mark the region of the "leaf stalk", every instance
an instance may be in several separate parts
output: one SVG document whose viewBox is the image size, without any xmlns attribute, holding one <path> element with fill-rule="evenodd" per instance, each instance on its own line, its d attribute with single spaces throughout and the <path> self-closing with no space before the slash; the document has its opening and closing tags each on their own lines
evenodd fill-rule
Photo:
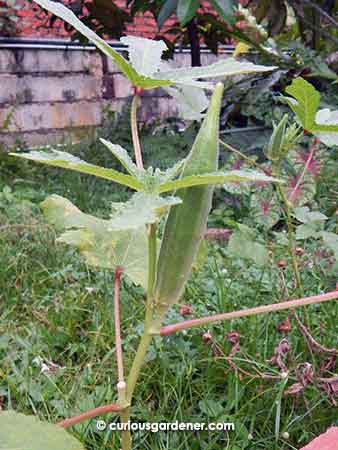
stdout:
<svg viewBox="0 0 338 450">
<path fill-rule="evenodd" d="M 227 320 L 231 320 L 240 317 L 244 317 L 289 309 L 327 301 L 338 298 L 338 290 L 327 293 L 293 300 L 288 300 L 283 302 L 255 307 L 242 310 L 208 316 L 184 321 L 174 324 L 161 327 L 160 332 L 160 336 L 166 336 L 182 330 L 211 323 Z"/>
<path fill-rule="evenodd" d="M 144 169 L 142 157 L 142 152 L 141 147 L 138 130 L 137 119 L 137 112 L 140 101 L 140 99 L 139 95 L 135 93 L 132 100 L 131 111 L 131 124 L 132 138 L 134 150 L 136 164 L 138 168 L 138 169 L 142 170 Z"/>
</svg>

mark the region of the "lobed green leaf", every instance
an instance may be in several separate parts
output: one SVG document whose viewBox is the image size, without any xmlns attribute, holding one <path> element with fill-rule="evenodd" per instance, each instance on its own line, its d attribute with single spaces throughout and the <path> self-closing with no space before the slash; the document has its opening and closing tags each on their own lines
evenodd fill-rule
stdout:
<svg viewBox="0 0 338 450">
<path fill-rule="evenodd" d="M 291 85 L 286 88 L 286 92 L 291 95 L 292 95 L 293 99 L 287 98 L 284 98 L 290 107 L 297 116 L 303 128 L 310 131 L 313 127 L 315 122 L 315 115 L 320 103 L 320 95 L 318 91 L 309 83 L 300 77 L 295 79 Z"/>
<path fill-rule="evenodd" d="M 131 82 L 135 86 L 144 87 L 142 88 L 149 89 L 172 84 L 170 81 L 166 80 L 153 79 L 138 73 L 135 69 L 120 53 L 115 50 L 94 32 L 80 21 L 73 12 L 61 3 L 49 0 L 35 0 L 37 4 L 44 8 L 74 27 L 79 32 L 110 58 L 112 59 L 122 72 Z"/>
<path fill-rule="evenodd" d="M 122 147 L 120 145 L 114 144 L 102 138 L 100 138 L 100 140 L 111 152 L 119 161 L 123 166 L 133 177 L 137 177 L 140 171 L 130 157 L 127 151 Z"/>
<path fill-rule="evenodd" d="M 56 240 L 76 247 L 84 257 L 87 264 L 104 269 L 115 270 L 120 267 L 124 269 L 125 274 L 136 284 L 140 284 L 145 288 L 147 287 L 148 255 L 148 245 L 146 227 L 142 226 L 135 228 L 132 223 L 120 223 L 122 229 L 116 229 L 111 225 L 112 221 L 98 218 L 84 213 L 80 210 L 67 199 L 57 195 L 52 195 L 43 202 L 41 204 L 46 220 L 53 225 L 59 230 L 67 230 Z"/>
<path fill-rule="evenodd" d="M 178 113 L 180 117 L 186 120 L 195 120 L 199 121 L 202 120 L 203 116 L 202 112 L 206 110 L 208 106 L 209 101 L 205 93 L 202 89 L 190 86 L 179 86 L 177 87 L 168 87 L 164 88 L 169 94 L 171 96 L 176 99 L 178 106 Z"/>
<path fill-rule="evenodd" d="M 331 136 L 325 133 L 338 133 L 338 115 L 336 111 L 331 111 L 327 109 L 318 110 L 320 103 L 320 93 L 316 90 L 314 86 L 299 76 L 293 81 L 291 85 L 286 88 L 286 92 L 294 98 L 284 97 L 283 98 L 294 112 L 296 115 L 303 128 L 315 134 L 327 145 L 337 145 L 337 135 Z"/>
<path fill-rule="evenodd" d="M 47 152 L 34 151 L 27 153 L 11 153 L 13 156 L 38 162 L 48 165 L 73 170 L 81 173 L 88 174 L 103 178 L 131 188 L 135 190 L 142 190 L 143 186 L 135 177 L 110 169 L 88 163 L 66 152 L 52 150 Z"/>
<path fill-rule="evenodd" d="M 109 224 L 109 230 L 136 229 L 146 225 L 158 222 L 164 214 L 166 214 L 170 207 L 181 203 L 183 201 L 179 198 L 173 197 L 161 197 L 157 194 L 140 192 L 133 195 L 130 200 L 124 203 L 112 203 L 113 212 Z"/>
<path fill-rule="evenodd" d="M 2 411 L 0 414 L 0 450 L 85 450 L 81 443 L 64 429 L 56 425 L 40 421 L 36 416 L 29 416 L 11 411 Z"/>
<path fill-rule="evenodd" d="M 129 61 L 136 72 L 146 77 L 152 77 L 152 75 L 158 71 L 161 65 L 161 59 L 163 52 L 168 49 L 164 41 L 160 40 L 154 40 L 133 36 L 123 36 L 120 40 L 123 44 L 127 45 L 128 49 Z"/>
<path fill-rule="evenodd" d="M 254 63 L 243 61 L 239 61 L 233 58 L 226 58 L 228 59 L 221 60 L 207 66 L 186 68 L 171 69 L 155 74 L 156 78 L 163 78 L 172 80 L 176 84 L 182 84 L 199 86 L 199 82 L 191 83 L 195 80 L 202 78 L 213 78 L 233 76 L 237 75 L 271 71 L 276 69 L 278 67 L 272 66 L 255 65 Z"/>
<path fill-rule="evenodd" d="M 159 187 L 159 192 L 161 193 L 173 190 L 194 186 L 213 184 L 222 184 L 228 182 L 280 182 L 282 181 L 272 177 L 270 177 L 255 171 L 234 170 L 230 171 L 220 171 L 213 173 L 207 174 L 186 176 L 180 179 L 163 183 Z"/>
</svg>

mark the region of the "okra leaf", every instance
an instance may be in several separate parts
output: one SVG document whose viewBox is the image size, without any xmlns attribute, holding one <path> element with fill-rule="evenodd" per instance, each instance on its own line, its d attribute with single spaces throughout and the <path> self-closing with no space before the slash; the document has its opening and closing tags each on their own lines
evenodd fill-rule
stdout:
<svg viewBox="0 0 338 450">
<path fill-rule="evenodd" d="M 107 229 L 93 229 L 85 228 L 83 229 L 73 230 L 67 231 L 58 238 L 57 242 L 64 243 L 76 247 L 84 257 L 87 264 L 102 269 L 106 269 L 115 271 L 118 268 L 123 268 L 124 273 L 136 284 L 147 288 L 147 276 L 148 268 L 147 253 L 148 249 L 147 244 L 147 234 L 145 229 L 114 231 Z"/>
<path fill-rule="evenodd" d="M 98 227 L 108 221 L 104 221 L 94 216 L 84 213 L 69 200 L 59 195 L 53 194 L 40 203 L 40 206 L 44 214 L 46 220 L 58 230 L 70 229 L 74 227 L 81 228 L 92 227 L 90 228 Z"/>
<path fill-rule="evenodd" d="M 158 222 L 161 218 L 167 212 L 169 208 L 182 202 L 180 198 L 169 196 L 171 197 L 161 197 L 157 194 L 140 192 L 134 194 L 129 201 L 122 203 L 113 203 L 112 206 L 113 211 L 109 225 L 111 230 L 134 229 L 142 227 L 146 225 Z"/>
<path fill-rule="evenodd" d="M 207 66 L 186 68 L 186 67 L 171 69 L 155 74 L 155 78 L 162 78 L 171 80 L 175 84 L 191 85 L 191 81 L 200 79 L 201 78 L 218 78 L 246 74 L 271 71 L 276 69 L 278 67 L 270 66 L 256 65 L 250 62 L 244 61 L 239 61 L 233 58 L 226 58 L 228 59 L 221 60 Z M 199 82 L 192 85 L 199 86 Z"/>
<path fill-rule="evenodd" d="M 337 145 L 338 121 L 338 112 L 325 109 L 317 111 L 320 104 L 320 94 L 314 87 L 314 86 L 299 76 L 293 81 L 291 85 L 286 88 L 286 92 L 294 98 L 286 97 L 281 97 L 286 102 L 296 115 L 303 128 L 315 134 L 325 143 L 329 142 L 325 145 Z M 331 136 L 326 133 L 334 133 L 337 135 Z"/>
<path fill-rule="evenodd" d="M 156 43 L 152 40 L 128 37 L 124 39 L 128 46 L 128 51 L 131 59 L 131 63 L 129 62 L 100 37 L 80 21 L 73 12 L 61 3 L 49 0 L 35 0 L 37 4 L 46 9 L 72 26 L 84 36 L 93 43 L 104 53 L 112 59 L 126 77 L 130 80 L 133 85 L 148 89 L 175 84 L 179 84 L 198 87 L 206 89 L 212 89 L 214 84 L 198 80 L 201 78 L 210 78 L 236 75 L 244 73 L 261 72 L 273 70 L 275 68 L 256 65 L 248 62 L 239 62 L 232 58 L 201 68 L 187 68 L 167 70 L 158 73 L 160 53 L 166 48 L 164 43 Z"/>
<path fill-rule="evenodd" d="M 130 157 L 127 151 L 119 145 L 115 144 L 112 143 L 102 138 L 100 138 L 100 140 L 111 152 L 119 161 L 124 167 L 132 176 L 137 177 L 140 171 Z"/>
<path fill-rule="evenodd" d="M 164 51 L 168 49 L 168 48 L 164 41 L 160 40 L 153 40 L 140 37 L 130 36 L 124 36 L 119 40 L 124 44 L 128 46 L 129 61 L 136 72 L 146 77 L 152 77 L 152 75 L 158 71 L 161 64 L 161 58 Z"/>
<path fill-rule="evenodd" d="M 183 159 L 179 161 L 173 166 L 169 168 L 164 171 L 165 172 L 161 171 L 160 170 L 159 177 L 162 183 L 166 182 L 173 179 L 174 178 L 181 172 L 186 161 L 186 158 Z"/>
<path fill-rule="evenodd" d="M 217 172 L 208 174 L 187 176 L 180 179 L 163 183 L 159 187 L 159 192 L 161 193 L 177 189 L 200 185 L 215 184 L 222 184 L 228 182 L 280 182 L 282 181 L 272 177 L 270 177 L 255 171 L 233 170 L 231 171 Z"/>
<path fill-rule="evenodd" d="M 200 121 L 203 117 L 202 112 L 208 108 L 209 101 L 205 93 L 202 89 L 190 86 L 180 86 L 178 87 L 168 87 L 164 88 L 169 94 L 172 97 L 177 101 L 178 107 L 178 113 L 180 117 L 186 120 L 195 120 Z"/>
<path fill-rule="evenodd" d="M 15 450 L 30 450 L 85 450 L 80 442 L 63 428 L 56 425 L 41 421 L 35 416 L 30 416 L 12 411 L 2 411 L 0 414 L 0 450 Z"/>
<path fill-rule="evenodd" d="M 294 98 L 285 97 L 285 100 L 297 116 L 304 129 L 311 131 L 315 123 L 315 116 L 320 103 L 320 93 L 312 85 L 300 77 L 294 79 L 291 85 L 286 88 L 286 92 Z"/>
<path fill-rule="evenodd" d="M 147 284 L 147 275 L 148 259 L 147 257 L 148 247 L 146 227 L 135 228 L 130 226 L 120 230 L 113 229 L 111 225 L 111 220 L 97 218 L 81 211 L 67 199 L 56 195 L 52 195 L 45 200 L 41 205 L 47 221 L 53 225 L 59 230 L 67 230 L 56 240 L 76 247 L 84 257 L 88 265 L 90 265 L 100 268 L 114 270 L 121 266 L 124 269 L 124 273 L 136 284 L 141 284 L 145 289 Z"/>
<path fill-rule="evenodd" d="M 47 152 L 34 151 L 27 153 L 11 153 L 11 155 L 30 160 L 57 167 L 65 168 L 86 174 L 94 175 L 100 178 L 103 178 L 126 186 L 136 190 L 141 190 L 143 187 L 141 183 L 134 177 L 117 171 L 88 163 L 66 152 L 56 150 L 52 150 Z"/>
<path fill-rule="evenodd" d="M 338 146 L 338 110 L 332 111 L 327 108 L 318 111 L 315 118 L 316 122 L 316 130 L 315 134 L 325 145 L 330 146 Z M 318 125 L 321 127 L 324 125 L 330 127 L 326 132 L 321 128 L 318 131 Z"/>
<path fill-rule="evenodd" d="M 35 0 L 40 6 L 46 9 L 72 26 L 85 37 L 110 58 L 114 61 L 114 62 L 134 86 L 139 86 L 148 89 L 172 84 L 170 81 L 150 78 L 138 73 L 135 69 L 120 53 L 115 50 L 107 43 L 77 18 L 73 12 L 61 3 L 48 0 Z"/>
</svg>

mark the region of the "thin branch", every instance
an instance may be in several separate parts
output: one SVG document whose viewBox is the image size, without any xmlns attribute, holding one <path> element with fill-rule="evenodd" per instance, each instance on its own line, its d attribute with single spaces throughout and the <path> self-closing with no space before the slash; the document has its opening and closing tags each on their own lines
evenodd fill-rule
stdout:
<svg viewBox="0 0 338 450">
<path fill-rule="evenodd" d="M 301 333 L 304 337 L 308 343 L 310 347 L 310 349 L 320 353 L 326 353 L 330 355 L 334 355 L 334 356 L 338 355 L 338 350 L 335 348 L 328 348 L 322 345 L 316 341 L 309 331 L 301 321 L 298 316 L 297 314 L 293 314 L 298 326 Z"/>
<path fill-rule="evenodd" d="M 300 272 L 298 263 L 294 249 L 295 245 L 294 232 L 291 212 L 289 200 L 288 200 L 283 188 L 279 183 L 276 187 L 276 191 L 284 208 L 286 216 L 286 220 L 288 237 L 288 247 L 294 270 L 296 282 L 296 286 L 299 291 L 299 295 L 303 295 L 303 290 Z M 280 173 L 279 166 L 273 161 L 272 170 L 272 174 L 275 178 L 280 177 Z"/>
<path fill-rule="evenodd" d="M 61 421 L 56 424 L 59 426 L 65 428 L 70 427 L 82 421 L 87 420 L 93 417 L 108 413 L 115 412 L 119 412 L 123 409 L 120 405 L 112 403 L 113 404 L 109 404 L 98 407 L 85 412 L 79 415 Z"/>
<path fill-rule="evenodd" d="M 294 300 L 288 300 L 280 303 L 270 304 L 228 313 L 223 313 L 211 316 L 193 319 L 170 325 L 165 326 L 160 329 L 160 335 L 163 336 L 169 335 L 181 330 L 210 323 L 242 317 L 289 309 L 313 304 L 327 301 L 338 298 L 338 290 L 326 293 Z"/>
<path fill-rule="evenodd" d="M 138 132 L 137 117 L 137 111 L 140 100 L 140 96 L 135 93 L 133 97 L 131 108 L 131 127 L 133 144 L 135 156 L 136 164 L 139 169 L 142 170 L 144 169 L 142 157 L 142 153 L 139 136 Z"/>
<path fill-rule="evenodd" d="M 115 272 L 114 295 L 114 313 L 115 335 L 115 339 L 116 355 L 118 371 L 118 382 L 124 382 L 123 354 L 122 345 L 121 333 L 120 316 L 120 309 L 119 300 L 120 286 L 121 276 L 123 272 L 123 268 L 117 268 Z"/>
<path fill-rule="evenodd" d="M 269 175 L 265 169 L 258 163 L 254 160 L 247 156 L 237 149 L 229 144 L 219 139 L 219 142 L 226 148 L 232 152 L 236 154 L 241 158 L 247 162 L 247 163 L 256 167 L 260 170 L 264 172 L 265 174 Z"/>
</svg>

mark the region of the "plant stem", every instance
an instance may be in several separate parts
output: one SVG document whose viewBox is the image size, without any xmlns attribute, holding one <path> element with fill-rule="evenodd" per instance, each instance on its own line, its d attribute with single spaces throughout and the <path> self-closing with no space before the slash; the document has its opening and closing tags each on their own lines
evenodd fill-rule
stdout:
<svg viewBox="0 0 338 450">
<path fill-rule="evenodd" d="M 131 127 L 133 144 L 135 156 L 136 164 L 139 169 L 142 170 L 144 169 L 142 157 L 142 153 L 139 136 L 138 132 L 137 117 L 137 111 L 140 100 L 140 96 L 135 93 L 132 100 L 131 111 Z"/>
<path fill-rule="evenodd" d="M 93 417 L 107 413 L 116 412 L 120 412 L 121 410 L 121 406 L 117 404 L 108 404 L 90 410 L 85 412 L 81 414 L 61 421 L 56 424 L 59 426 L 65 428 L 72 426 L 82 421 L 87 420 Z"/>
<path fill-rule="evenodd" d="M 148 286 L 146 310 L 144 326 L 144 331 L 140 341 L 138 349 L 133 362 L 132 368 L 131 368 L 127 383 L 127 400 L 130 404 L 133 394 L 139 374 L 141 368 L 148 348 L 152 338 L 152 336 L 149 332 L 153 316 L 153 295 L 156 273 L 156 262 L 157 258 L 156 241 L 156 225 L 152 223 L 149 227 L 148 248 L 149 261 L 148 268 Z"/>
<path fill-rule="evenodd" d="M 226 313 L 183 321 L 175 324 L 165 326 L 160 329 L 160 335 L 163 336 L 169 335 L 181 330 L 210 323 L 242 317 L 284 310 L 313 304 L 327 301 L 338 298 L 338 290 L 326 293 L 294 300 L 288 300 L 283 302 L 272 304 L 259 306 L 257 307 Z"/>
<path fill-rule="evenodd" d="M 123 272 L 123 268 L 117 268 L 115 272 L 114 297 L 114 313 L 115 335 L 115 339 L 116 355 L 118 371 L 118 381 L 123 383 L 124 379 L 123 356 L 121 335 L 120 316 L 120 312 L 119 297 L 121 276 Z"/>
<path fill-rule="evenodd" d="M 131 403 L 136 384 L 140 373 L 141 368 L 144 362 L 144 359 L 153 336 L 149 332 L 152 321 L 153 311 L 153 295 L 156 273 L 157 252 L 156 245 L 157 244 L 156 235 L 157 228 L 155 224 L 149 225 L 148 248 L 148 286 L 146 310 L 144 325 L 144 329 L 130 372 L 127 381 L 127 385 L 126 400 L 127 404 Z M 122 450 L 132 450 L 132 439 L 130 431 L 124 431 L 122 434 L 122 438 L 121 442 Z M 130 418 L 130 409 L 129 407 L 121 412 L 121 421 L 126 424 Z"/>
<path fill-rule="evenodd" d="M 119 300 L 120 286 L 121 276 L 123 272 L 122 268 L 118 267 L 115 272 L 114 295 L 114 313 L 115 335 L 116 358 L 117 362 L 118 374 L 118 381 L 117 385 L 118 395 L 118 400 L 121 405 L 121 409 L 125 406 L 126 402 L 126 385 L 124 379 L 123 354 L 121 336 L 120 315 L 120 305 Z M 122 430 L 121 435 L 122 450 L 131 450 L 131 439 L 130 432 L 126 430 Z M 120 413 L 120 419 L 122 423 L 127 422 L 129 417 L 127 409 L 122 409 Z"/>
<path fill-rule="evenodd" d="M 132 439 L 130 430 L 123 430 L 121 433 L 121 450 L 132 450 Z M 129 407 L 120 412 L 120 419 L 121 423 L 125 424 L 129 422 L 130 416 L 130 411 Z"/>
<path fill-rule="evenodd" d="M 277 194 L 283 204 L 286 216 L 286 220 L 288 236 L 288 248 L 290 256 L 291 257 L 296 281 L 296 289 L 299 291 L 300 295 L 303 295 L 303 291 L 300 273 L 297 258 L 294 249 L 295 248 L 294 235 L 290 205 L 283 188 L 280 184 L 277 184 L 276 187 Z M 273 164 L 272 169 L 272 177 L 279 177 L 280 175 L 279 167 L 275 164 Z"/>
<path fill-rule="evenodd" d="M 303 180 L 307 171 L 308 171 L 310 165 L 313 159 L 315 151 L 318 149 L 319 145 L 319 141 L 315 140 L 310 150 L 309 155 L 307 159 L 303 169 L 297 180 L 296 184 L 291 193 L 288 199 L 289 202 L 292 203 Z"/>
</svg>

